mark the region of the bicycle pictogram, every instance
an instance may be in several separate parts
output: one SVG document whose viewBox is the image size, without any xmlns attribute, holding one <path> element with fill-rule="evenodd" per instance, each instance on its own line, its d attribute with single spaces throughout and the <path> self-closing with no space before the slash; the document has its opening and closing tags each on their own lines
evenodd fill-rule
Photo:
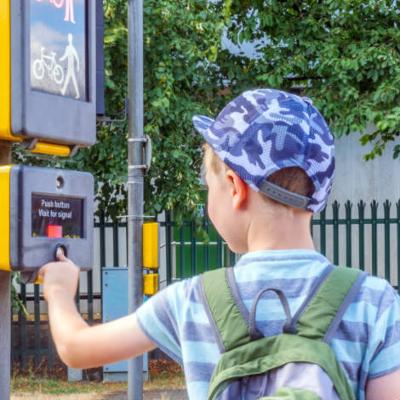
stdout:
<svg viewBox="0 0 400 400">
<path fill-rule="evenodd" d="M 57 84 L 61 85 L 64 80 L 64 71 L 61 65 L 57 64 L 56 59 L 56 52 L 50 52 L 50 55 L 46 55 L 45 52 L 46 51 L 45 47 L 41 47 L 41 57 L 33 62 L 32 69 L 33 76 L 38 80 L 43 80 L 46 72 L 48 77 Z"/>
</svg>

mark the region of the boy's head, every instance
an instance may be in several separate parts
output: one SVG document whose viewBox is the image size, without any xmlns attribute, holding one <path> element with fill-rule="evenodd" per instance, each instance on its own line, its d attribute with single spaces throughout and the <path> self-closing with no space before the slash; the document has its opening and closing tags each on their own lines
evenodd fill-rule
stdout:
<svg viewBox="0 0 400 400">
<path fill-rule="evenodd" d="M 287 206 L 317 212 L 325 207 L 331 189 L 335 163 L 333 138 L 325 121 L 309 99 L 273 89 L 260 89 L 245 92 L 227 105 L 215 120 L 202 116 L 194 116 L 193 121 L 195 127 L 205 139 L 212 152 L 206 150 L 206 156 L 214 168 L 226 168 L 223 164 L 219 166 L 213 153 L 255 191 L 262 193 L 271 199 Z"/>
<path fill-rule="evenodd" d="M 307 175 L 304 170 L 298 167 L 286 167 L 271 174 L 266 180 L 271 183 L 291 192 L 304 196 L 310 197 L 313 193 L 315 189 L 311 180 Z M 219 158 L 208 143 L 205 143 L 203 147 L 204 154 L 203 163 L 205 171 L 211 171 L 222 178 L 223 173 L 227 171 L 229 167 Z M 272 198 L 261 194 L 262 197 L 266 204 L 272 206 L 291 207 Z"/>
</svg>

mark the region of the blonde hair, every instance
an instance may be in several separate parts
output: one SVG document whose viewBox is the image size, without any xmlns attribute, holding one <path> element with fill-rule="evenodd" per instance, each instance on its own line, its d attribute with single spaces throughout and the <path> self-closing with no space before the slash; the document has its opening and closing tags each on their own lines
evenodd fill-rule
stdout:
<svg viewBox="0 0 400 400">
<path fill-rule="evenodd" d="M 303 169 L 296 167 L 286 167 L 274 173 L 267 178 L 268 181 L 292 192 L 308 197 L 312 195 L 315 189 L 312 182 Z M 216 155 L 211 146 L 206 143 L 203 147 L 204 151 L 203 165 L 206 170 L 210 170 L 218 175 L 222 172 L 226 171 L 229 167 Z M 267 203 L 271 204 L 271 203 L 282 206 L 289 207 L 263 195 L 263 197 Z"/>
<path fill-rule="evenodd" d="M 212 171 L 216 174 L 218 175 L 221 171 L 223 172 L 227 170 L 228 166 L 217 156 L 211 147 L 207 142 L 203 146 L 204 155 L 203 160 L 203 167 L 206 171 L 208 170 Z"/>
</svg>

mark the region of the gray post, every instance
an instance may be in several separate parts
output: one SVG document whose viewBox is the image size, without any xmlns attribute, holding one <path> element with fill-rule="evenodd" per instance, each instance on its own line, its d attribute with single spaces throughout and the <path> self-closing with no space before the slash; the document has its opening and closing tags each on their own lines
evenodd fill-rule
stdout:
<svg viewBox="0 0 400 400">
<path fill-rule="evenodd" d="M 0 271 L 0 399 L 5 400 L 10 398 L 10 387 L 11 367 L 10 363 L 11 359 L 11 273 L 4 271 Z M 0 165 L 6 165 L 11 163 L 11 149 L 9 144 L 0 143 Z"/>
<path fill-rule="evenodd" d="M 143 90 L 143 0 L 128 0 L 128 82 L 128 96 L 129 102 L 128 106 L 129 122 L 128 157 L 128 302 L 128 308 L 129 314 L 133 312 L 143 303 L 142 241 L 144 174 L 143 146 L 144 142 Z M 143 400 L 143 357 L 139 357 L 128 362 L 128 400 Z"/>
</svg>

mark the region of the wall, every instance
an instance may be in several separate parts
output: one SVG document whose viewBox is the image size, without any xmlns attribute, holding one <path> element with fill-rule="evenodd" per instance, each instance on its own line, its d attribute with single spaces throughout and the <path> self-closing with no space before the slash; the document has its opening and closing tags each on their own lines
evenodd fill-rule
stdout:
<svg viewBox="0 0 400 400">
<path fill-rule="evenodd" d="M 365 212 L 365 219 L 371 218 L 371 208 L 370 203 L 375 199 L 378 203 L 378 218 L 383 219 L 384 215 L 383 203 L 388 199 L 391 203 L 391 218 L 395 219 L 397 213 L 396 204 L 400 199 L 400 160 L 393 160 L 393 150 L 394 144 L 390 145 L 382 156 L 370 161 L 364 161 L 363 156 L 372 148 L 367 146 L 360 146 L 358 133 L 336 139 L 336 168 L 335 181 L 326 212 L 327 219 L 332 218 L 332 203 L 336 200 L 340 203 L 339 218 L 345 218 L 345 209 L 344 205 L 347 200 L 351 201 L 353 205 L 351 211 L 352 217 L 355 221 L 358 217 L 357 203 L 362 200 L 366 203 Z M 385 229 L 384 224 L 380 222 L 377 226 L 377 245 L 378 275 L 384 278 L 385 258 L 389 260 L 391 273 L 389 278 L 393 285 L 397 285 L 400 268 L 400 256 L 397 252 L 399 239 L 398 235 L 400 224 L 392 223 L 386 234 L 390 234 L 387 240 L 389 247 L 385 246 Z M 355 223 L 351 228 L 351 266 L 360 267 L 360 259 L 359 226 Z M 372 267 L 372 253 L 373 233 L 371 223 L 366 223 L 365 228 L 365 260 L 362 266 L 371 273 Z M 339 264 L 344 265 L 348 264 L 346 257 L 346 225 L 339 225 Z M 329 259 L 333 260 L 333 226 L 327 225 L 327 255 Z M 320 244 L 320 234 L 318 226 L 314 232 L 315 242 L 318 248 Z"/>
<path fill-rule="evenodd" d="M 363 198 L 366 201 L 374 199 L 381 203 L 387 199 L 393 202 L 400 200 L 400 159 L 394 161 L 392 156 L 394 144 L 390 145 L 382 156 L 370 161 L 366 161 L 362 158 L 373 146 L 361 146 L 359 142 L 359 134 L 354 134 L 336 139 L 335 143 L 336 149 L 336 171 L 334 187 L 331 195 L 331 199 L 343 203 L 349 199 L 356 202 Z"/>
</svg>

